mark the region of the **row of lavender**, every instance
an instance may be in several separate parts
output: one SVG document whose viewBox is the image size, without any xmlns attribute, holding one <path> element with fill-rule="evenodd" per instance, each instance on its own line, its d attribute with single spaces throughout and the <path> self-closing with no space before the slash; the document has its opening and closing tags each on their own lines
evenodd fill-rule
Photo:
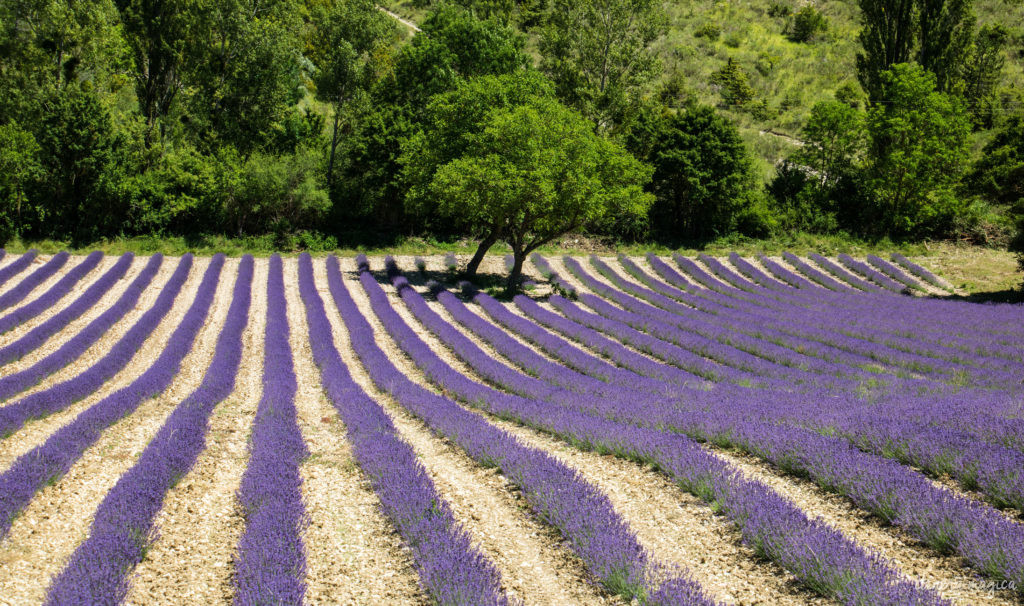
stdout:
<svg viewBox="0 0 1024 606">
<path fill-rule="evenodd" d="M 431 381 L 470 405 L 557 435 L 575 446 L 649 463 L 666 472 L 683 487 L 712 502 L 736 522 L 745 539 L 759 552 L 781 563 L 812 588 L 851 603 L 930 603 L 939 599 L 906 580 L 832 528 L 807 519 L 804 513 L 763 485 L 743 479 L 734 469 L 674 431 L 662 431 L 660 423 L 633 423 L 647 411 L 636 411 L 637 398 L 625 393 L 618 402 L 613 401 L 613 386 L 603 386 L 600 391 L 587 391 L 596 381 L 577 375 L 577 390 L 558 385 L 574 378 L 560 365 L 529 357 L 530 351 L 520 347 L 517 355 L 514 341 L 500 330 L 476 333 L 493 344 L 504 338 L 503 356 L 517 361 L 530 372 L 517 373 L 477 347 L 448 322 L 433 312 L 391 265 L 390 270 L 395 287 L 418 320 L 478 374 L 501 390 L 489 388 L 451 369 L 415 337 L 394 312 L 372 277 L 364 270 L 360 278 L 386 328 Z M 437 292 L 451 313 L 458 300 Z"/>
<path fill-rule="evenodd" d="M 835 457 L 819 460 L 807 443 L 778 452 L 766 447 L 764 437 L 752 442 L 729 419 L 759 417 L 765 421 L 793 420 L 794 414 L 806 424 L 823 410 L 833 416 L 832 424 L 817 427 L 824 434 L 841 433 L 859 448 L 929 467 L 937 474 L 953 473 L 971 489 L 980 486 L 995 504 L 1020 508 L 1021 458 L 1018 452 L 978 444 L 969 436 L 935 427 L 938 423 L 892 423 L 887 410 L 881 415 L 876 407 L 870 414 L 853 399 L 792 397 L 792 392 L 781 396 L 773 390 L 744 394 L 733 389 L 718 393 L 716 405 L 703 404 L 703 410 L 720 413 L 716 428 L 706 420 L 698 421 L 706 426 L 689 434 L 737 445 L 795 472 L 812 476 L 826 487 L 839 490 L 890 522 L 917 527 L 913 532 L 942 551 L 975 552 L 967 557 L 982 571 L 997 578 L 1015 580 L 1020 587 L 1022 555 L 1016 546 L 1022 539 L 1018 527 L 992 511 L 941 492 L 926 500 L 909 496 L 916 491 L 898 490 L 898 481 L 859 498 L 852 486 L 844 487 L 843 476 L 857 477 L 864 470 L 835 464 Z M 631 287 L 632 298 L 594 281 L 572 260 L 565 260 L 570 269 L 588 285 L 601 290 L 622 306 L 614 309 L 602 302 L 581 297 L 582 301 L 600 313 L 635 319 L 651 312 L 656 297 L 611 275 L 607 266 L 594 262 L 618 286 Z M 650 325 L 639 321 L 635 325 L 653 334 L 647 336 L 673 341 L 673 321 L 660 325 L 653 332 Z M 663 412 L 653 408 L 650 414 L 637 415 L 645 422 L 672 426 Z M 611 324 L 607 317 L 597 326 L 611 333 L 629 326 Z M 944 508 L 949 510 L 928 523 L 932 530 L 909 518 L 927 519 Z M 855 418 L 847 417 L 842 425 L 835 420 L 836 413 L 854 411 Z M 587 328 L 579 325 L 566 333 L 577 338 Z M 555 305 L 563 312 L 574 305 L 563 299 Z M 551 326 L 566 319 L 537 318 Z M 1011 532 L 1013 540 L 1004 544 L 1002 531 Z M 687 259 L 677 259 L 685 268 L 696 269 Z M 984 398 L 971 404 L 976 408 L 986 408 Z M 947 419 L 950 425 L 963 424 L 964 418 Z M 699 391 L 686 398 L 690 401 L 701 401 Z M 771 427 L 771 434 L 788 434 L 777 427 Z M 894 403 L 906 395 L 897 393 L 888 403 Z M 916 484 L 926 492 L 928 486 L 919 479 Z M 1000 411 L 999 405 L 991 407 L 987 412 Z M 529 303 L 517 302 L 529 312 Z M 979 394 L 967 392 L 968 401 Z M 873 484 L 883 476 L 871 476 Z M 915 411 L 920 401 L 908 408 Z M 960 503 L 951 509 L 949 501 Z M 905 511 L 899 512 L 902 501 Z"/>
<path fill-rule="evenodd" d="M 431 429 L 458 441 L 483 463 L 499 466 L 522 488 L 538 517 L 562 531 L 598 580 L 614 592 L 652 604 L 711 604 L 699 586 L 684 575 L 662 569 L 649 558 L 603 495 L 549 456 L 517 444 L 515 440 L 453 404 L 407 381 L 379 350 L 366 349 L 373 336 L 364 332 L 359 356 L 375 360 L 370 374 L 401 394 L 400 402 L 429 423 Z M 507 602 L 495 567 L 472 546 L 404 442 L 398 438 L 382 410 L 346 378 L 312 280 L 309 258 L 302 260 L 301 285 L 316 358 L 323 369 L 325 389 L 343 417 L 361 467 L 371 477 L 384 509 L 416 554 L 424 589 L 438 603 L 474 604 Z M 49 589 L 49 603 L 118 603 L 127 592 L 129 574 L 156 535 L 152 522 L 166 493 L 190 468 L 203 447 L 207 419 L 214 405 L 229 393 L 238 367 L 240 334 L 245 328 L 252 260 L 242 260 L 232 303 L 212 361 L 200 389 L 177 407 L 133 467 L 119 481 L 97 510 L 89 537 L 81 544 Z M 250 461 L 238 496 L 247 522 L 235 565 L 237 603 L 301 603 L 304 562 L 301 535 L 305 517 L 297 468 L 306 451 L 294 417 L 294 377 L 279 257 L 271 258 L 263 392 L 252 434 Z M 135 382 L 85 409 L 71 422 L 0 475 L 3 533 L 43 483 L 58 480 L 111 423 L 130 414 L 144 399 L 166 388 L 207 316 L 224 258 L 216 257 L 207 270 L 195 301 L 159 358 Z M 162 297 L 143 317 L 159 320 L 166 312 Z M 360 335 L 359 325 L 350 326 L 353 336 Z M 178 292 L 171 290 L 165 297 L 173 300 Z"/>
<path fill-rule="evenodd" d="M 604 384 L 635 385 L 633 378 L 640 378 L 637 373 L 650 375 L 638 383 L 653 394 L 668 395 L 682 402 L 696 393 L 706 393 L 702 385 L 698 390 L 690 387 L 701 382 L 695 375 L 683 372 L 675 373 L 666 365 L 652 364 L 649 358 L 630 351 L 614 340 L 603 336 L 595 329 L 580 333 L 586 335 L 578 338 L 592 346 L 596 343 L 601 347 L 600 351 L 616 362 L 617 366 L 595 358 L 573 347 L 566 341 L 547 343 L 547 351 L 558 352 L 557 357 L 565 359 L 569 365 L 579 371 L 575 377 L 560 374 L 557 368 L 545 367 L 543 359 L 530 359 L 524 350 L 514 351 L 507 349 L 502 353 L 526 366 L 539 377 L 532 382 L 523 380 L 525 376 L 506 373 L 494 382 L 509 391 L 525 390 L 532 402 L 512 398 L 511 402 L 522 407 L 523 402 L 528 402 L 533 408 L 524 408 L 535 416 L 515 416 L 510 411 L 508 398 L 500 396 L 500 392 L 484 392 L 497 399 L 497 403 L 481 398 L 466 397 L 469 402 L 497 406 L 502 413 L 545 430 L 561 429 L 555 433 L 579 445 L 600 450 L 607 450 L 660 465 L 685 486 L 722 507 L 740 524 L 745 537 L 761 551 L 794 571 L 812 587 L 824 593 L 834 595 L 850 602 L 869 601 L 882 603 L 916 601 L 927 603 L 938 601 L 937 597 L 903 580 L 871 556 L 866 554 L 835 531 L 810 522 L 798 511 L 780 499 L 761 485 L 739 489 L 730 484 L 739 481 L 727 467 L 723 467 L 720 461 L 716 464 L 703 462 L 704 469 L 692 470 L 693 463 L 682 463 L 697 455 L 691 453 L 683 455 L 678 454 L 679 444 L 668 437 L 672 432 L 661 437 L 662 446 L 656 448 L 667 452 L 650 453 L 642 444 L 660 444 L 651 440 L 664 433 L 650 433 L 652 427 L 671 427 L 674 432 L 688 433 L 679 415 L 674 418 L 670 415 L 656 422 L 643 419 L 644 415 L 625 416 L 615 417 L 612 413 L 617 409 L 621 414 L 623 401 L 614 387 Z M 348 314 L 343 312 L 342 316 L 353 336 L 353 345 L 374 377 L 385 391 L 390 391 L 402 405 L 409 406 L 413 412 L 428 422 L 431 428 L 463 445 L 469 453 L 483 463 L 500 465 L 512 477 L 526 481 L 520 485 L 527 494 L 534 493 L 542 502 L 533 504 L 542 518 L 560 528 L 592 571 L 610 588 L 627 596 L 645 597 L 653 602 L 690 603 L 703 601 L 699 589 L 694 584 L 683 577 L 677 577 L 659 586 L 650 584 L 652 566 L 633 539 L 610 536 L 610 542 L 599 544 L 603 551 L 595 552 L 593 537 L 593 528 L 609 528 L 609 519 L 600 517 L 603 510 L 607 513 L 611 509 L 598 506 L 594 515 L 592 506 L 585 511 L 592 519 L 579 519 L 580 513 L 572 510 L 571 504 L 580 502 L 581 495 L 587 495 L 586 485 L 580 487 L 581 493 L 558 495 L 563 500 L 551 502 L 552 497 L 549 489 L 544 489 L 545 483 L 559 478 L 564 479 L 566 474 L 541 463 L 537 468 L 536 455 L 516 455 L 514 448 L 511 454 L 501 454 L 508 449 L 507 443 L 501 450 L 496 451 L 481 444 L 478 433 L 486 434 L 489 426 L 479 421 L 470 422 L 464 413 L 457 413 L 458 408 L 449 403 L 437 411 L 438 402 L 431 401 L 424 403 L 424 394 L 417 391 L 418 386 L 405 379 L 409 384 L 406 391 L 400 388 L 399 373 L 380 352 L 369 365 L 365 356 L 372 356 L 367 345 L 360 349 L 356 335 L 361 331 L 351 325 L 350 319 L 358 323 L 359 315 L 353 304 L 345 302 L 344 287 L 339 275 L 335 278 L 336 269 L 330 272 L 331 288 L 339 308 L 344 309 L 349 304 Z M 272 595 L 297 597 L 301 595 L 301 575 L 295 572 L 301 572 L 301 542 L 296 543 L 301 522 L 301 503 L 285 510 L 298 513 L 275 517 L 275 522 L 266 521 L 255 525 L 257 534 L 262 537 L 269 537 L 271 558 L 268 563 L 266 549 L 249 549 L 257 555 L 248 558 L 260 564 L 247 570 L 255 578 L 248 591 L 243 591 L 244 587 L 240 587 L 239 596 L 264 596 L 282 586 L 286 587 L 285 591 Z M 433 366 L 429 350 L 422 346 L 418 349 L 413 336 L 402 331 L 397 323 L 402 321 L 392 313 L 386 299 L 381 300 L 376 291 L 380 289 L 365 270 L 361 276 L 362 285 L 375 303 L 374 311 L 379 314 L 389 333 L 406 335 L 397 339 L 417 363 L 433 369 L 428 371 L 428 377 L 441 376 L 439 384 L 461 396 L 452 384 L 471 391 L 481 389 L 461 382 L 466 379 L 448 368 Z M 314 336 L 314 352 L 322 369 L 326 363 L 333 371 L 324 375 L 324 382 L 328 392 L 344 393 L 354 387 L 345 383 L 331 387 L 334 380 L 327 378 L 342 376 L 337 372 L 337 366 L 330 361 L 330 348 L 323 343 L 318 345 Z M 310 324 L 323 328 L 323 322 L 318 320 L 316 305 L 310 302 L 312 297 L 319 297 L 310 286 L 312 279 L 310 270 L 307 284 L 307 271 L 303 265 L 300 282 Z M 474 586 L 489 588 L 493 593 L 495 586 L 493 568 L 481 564 L 479 556 L 464 550 L 467 555 L 465 561 L 470 563 L 468 569 L 491 570 L 490 573 L 472 573 L 469 578 L 487 579 Z M 451 578 L 451 570 L 439 575 L 435 569 L 433 577 L 428 574 L 430 552 L 426 551 L 417 562 L 429 593 L 437 598 L 443 596 L 432 590 L 428 579 L 441 578 L 441 591 L 446 590 L 443 578 Z M 282 362 L 274 372 L 278 379 L 265 380 L 265 387 L 280 390 L 283 376 L 284 392 L 283 401 L 287 403 L 289 390 L 287 377 L 291 370 L 290 352 L 286 363 Z M 293 422 L 288 422 L 287 415 L 283 422 L 279 420 L 268 424 L 268 438 L 254 442 L 254 452 L 259 444 L 289 433 L 294 437 L 297 433 Z M 814 553 L 819 553 L 822 548 L 836 553 L 832 568 L 822 570 L 817 566 Z M 270 494 L 276 496 L 278 501 L 295 503 L 296 484 L 292 481 L 284 496 L 271 487 Z M 478 297 L 479 301 L 498 322 L 504 308 L 495 302 Z M 477 323 L 474 328 L 493 344 L 500 343 L 501 334 L 486 330 L 486 325 Z M 600 406 L 588 408 L 580 405 L 580 399 L 572 394 L 596 394 Z M 393 273 L 396 283 L 407 302 L 415 300 L 414 293 L 401 282 L 402 278 Z M 350 425 L 357 425 L 364 416 L 345 418 L 351 440 L 358 444 L 359 439 Z M 282 342 L 280 334 L 273 338 L 268 325 L 267 345 L 268 355 L 274 341 L 287 347 L 287 328 Z M 375 481 L 375 488 L 388 509 L 386 497 L 387 485 L 383 478 Z M 438 291 L 439 298 L 444 300 L 450 312 L 455 309 L 458 301 L 449 294 Z M 268 291 L 271 302 L 271 313 L 280 318 L 283 313 L 283 299 L 279 305 L 274 305 L 274 295 Z M 691 430 L 690 434 L 707 440 L 706 426 L 714 424 L 708 418 L 703 420 L 705 433 Z M 359 461 L 365 470 L 373 469 L 374 456 L 367 453 L 365 461 Z M 134 532 L 121 540 L 135 541 L 137 550 L 141 535 L 143 544 L 145 535 Z M 409 501 L 408 494 L 392 494 L 393 502 L 400 505 Z M 634 329 L 633 339 L 638 339 L 642 336 L 669 345 L 653 336 Z M 390 368 L 392 375 L 384 374 L 382 379 L 377 378 L 374 371 L 376 367 Z M 468 603 L 481 603 L 480 597 L 465 599 L 466 594 L 455 594 L 462 597 L 453 601 Z M 458 531 L 453 533 L 451 525 L 442 521 L 439 528 L 458 539 Z M 380 462 L 390 460 L 381 456 L 392 454 L 377 452 L 378 473 L 384 473 Z M 391 517 L 402 532 L 402 525 L 397 522 L 403 516 L 395 515 L 396 509 L 392 506 Z M 840 474 L 847 472 L 862 470 L 841 466 L 832 472 Z M 606 426 L 594 422 L 612 417 L 617 424 Z M 544 342 L 544 336 L 534 330 L 532 334 L 534 342 Z M 300 442 L 290 441 L 296 447 L 285 450 L 297 453 L 302 452 Z M 582 501 L 587 503 L 600 502 L 602 497 L 598 494 Z M 296 460 L 292 459 L 284 461 L 286 470 L 295 468 Z M 940 523 L 944 520 L 930 520 L 925 523 L 924 533 L 931 532 L 926 525 Z M 529 327 L 521 324 L 518 330 L 523 335 L 530 333 Z M 629 427 L 648 431 L 640 434 L 626 432 Z M 285 549 L 277 549 L 272 546 L 281 540 L 285 540 Z M 403 531 L 403 535 L 413 544 L 419 544 L 417 540 Z M 314 330 L 310 334 L 319 335 L 330 334 L 330 331 Z M 549 324 L 556 323 L 560 316 L 551 314 L 554 318 L 547 318 Z M 418 521 L 413 526 L 421 532 L 426 531 Z M 1006 530 L 997 527 L 982 529 L 990 532 Z M 186 465 L 176 472 L 178 478 L 187 469 Z M 984 567 L 984 554 L 975 558 Z M 340 413 L 342 409 L 336 397 L 332 397 Z M 566 418 L 566 410 L 580 410 Z M 261 581 L 258 577 L 266 577 L 270 570 L 270 581 Z M 254 481 L 258 484 L 260 480 L 265 474 L 257 474 Z M 437 330 L 443 334 L 445 327 L 435 324 Z M 552 424 L 543 422 L 552 420 L 551 414 L 559 423 Z M 834 449 L 823 451 L 828 455 L 836 454 Z M 272 576 L 275 569 L 283 572 L 277 577 Z M 784 459 L 793 453 L 783 452 L 780 456 Z M 413 472 L 410 477 L 422 476 L 422 472 Z M 64 578 L 74 578 L 73 574 L 66 572 Z M 548 388 L 537 384 L 547 380 Z M 368 334 L 372 343 L 372 332 L 366 333 L 364 329 L 361 334 Z M 281 555 L 290 553 L 291 557 L 281 559 Z M 294 521 L 284 524 L 279 518 Z M 666 418 L 676 424 L 664 424 Z M 53 591 L 58 591 L 60 584 L 55 584 Z M 800 547 L 806 552 L 806 556 L 801 556 Z M 385 426 L 384 433 L 393 433 L 393 429 L 389 431 Z M 104 540 L 96 538 L 91 545 Z M 288 477 L 287 473 L 277 473 L 282 477 Z M 559 408 L 553 410 L 549 401 Z M 1017 555 L 1010 553 L 1010 559 L 1015 559 Z M 476 359 L 488 359 L 485 354 Z M 510 323 L 509 317 L 505 316 L 505 323 Z M 518 301 L 522 308 L 529 306 Z M 746 433 L 757 433 L 756 428 Z M 220 357 L 220 344 L 216 355 Z M 379 440 L 370 441 L 376 446 Z M 532 473 L 530 463 L 536 468 Z M 628 438 L 635 438 L 631 445 Z M 723 369 L 729 366 L 719 363 Z M 491 374 L 489 378 L 503 374 Z M 538 484 L 533 488 L 530 481 Z M 265 389 L 265 400 L 269 391 Z M 443 402 L 443 398 L 432 397 Z M 264 491 L 256 490 L 261 496 Z M 532 325 L 537 330 L 540 325 Z M 616 524 L 612 523 L 610 527 L 615 528 Z M 464 321 L 469 318 L 463 314 Z M 159 459 L 153 454 L 154 461 Z M 282 407 L 275 406 L 274 411 Z M 252 519 L 249 528 L 253 528 Z M 525 456 L 525 463 L 520 460 Z M 248 577 L 240 575 L 243 580 Z M 727 419 L 718 422 L 726 423 Z M 454 414 L 455 418 L 447 418 Z M 283 323 L 287 326 L 286 318 Z"/>
</svg>

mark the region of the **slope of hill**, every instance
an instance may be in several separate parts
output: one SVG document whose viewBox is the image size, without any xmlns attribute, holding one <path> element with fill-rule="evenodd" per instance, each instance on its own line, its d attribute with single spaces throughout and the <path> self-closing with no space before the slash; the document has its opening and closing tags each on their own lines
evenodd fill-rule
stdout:
<svg viewBox="0 0 1024 606">
<path fill-rule="evenodd" d="M 691 95 L 703 102 L 718 106 L 736 122 L 755 156 L 762 160 L 762 173 L 769 178 L 776 162 L 799 145 L 800 131 L 814 103 L 833 98 L 836 91 L 847 84 L 859 92 L 854 61 L 859 48 L 860 10 L 855 0 L 752 0 L 748 2 L 729 2 L 718 0 L 676 0 L 663 3 L 668 20 L 668 32 L 653 45 L 663 64 L 662 85 L 673 81 L 681 95 Z M 1001 93 L 1004 113 L 1024 106 L 1024 3 L 1019 0 L 976 0 L 975 9 L 979 25 L 1000 23 L 1009 30 L 1010 38 Z M 731 59 L 746 75 L 753 92 L 753 100 L 743 112 L 726 104 L 712 77 Z M 808 42 L 793 42 L 788 35 L 796 12 L 810 3 L 826 18 L 827 28 Z M 390 0 L 382 5 L 409 19 L 423 18 L 427 11 L 407 0 Z M 987 138 L 983 132 L 978 135 L 979 143 Z"/>
</svg>

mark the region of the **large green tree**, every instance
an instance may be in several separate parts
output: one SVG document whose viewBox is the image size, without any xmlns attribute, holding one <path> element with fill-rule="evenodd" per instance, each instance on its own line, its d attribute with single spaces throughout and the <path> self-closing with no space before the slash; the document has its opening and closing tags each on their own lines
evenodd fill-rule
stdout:
<svg viewBox="0 0 1024 606">
<path fill-rule="evenodd" d="M 754 188 L 752 165 L 747 149 L 735 125 L 720 115 L 711 107 L 690 103 L 676 112 L 647 111 L 629 138 L 629 147 L 642 160 L 652 165 L 654 169 L 650 190 L 656 199 L 649 213 L 651 231 L 659 236 L 675 242 L 705 240 L 734 230 L 738 216 L 749 201 L 748 195 Z"/>
<path fill-rule="evenodd" d="M 435 174 L 440 167 L 462 156 L 489 122 L 490 116 L 495 110 L 506 109 L 529 103 L 538 97 L 553 97 L 553 85 L 535 70 L 520 70 L 515 72 L 498 76 L 483 76 L 460 82 L 454 90 L 434 96 L 428 106 L 422 128 L 403 142 L 400 162 L 403 167 L 403 180 L 407 185 L 406 208 L 432 228 L 441 227 L 430 223 L 435 220 L 444 221 L 449 228 L 459 229 L 467 226 L 456 216 L 437 217 L 437 202 L 431 188 Z M 488 247 L 496 242 L 499 234 L 491 233 L 469 263 L 466 273 L 475 273 Z"/>
<path fill-rule="evenodd" d="M 879 227 L 886 233 L 897 236 L 922 235 L 955 213 L 956 198 L 952 190 L 964 173 L 968 163 L 970 125 L 965 109 L 957 97 L 936 91 L 935 75 L 916 64 L 898 64 L 881 75 L 881 91 L 887 103 L 874 105 L 868 112 L 869 157 L 868 176 L 871 192 L 877 205 Z"/>
<path fill-rule="evenodd" d="M 26 208 L 27 188 L 43 174 L 38 159 L 39 146 L 32 134 L 22 129 L 15 122 L 0 126 L 0 246 L 4 245 L 10 238 L 18 234 L 23 224 L 23 212 Z"/>
<path fill-rule="evenodd" d="M 147 124 L 146 138 L 151 141 L 158 121 L 167 114 L 201 57 L 193 43 L 193 39 L 207 24 L 209 7 L 203 3 L 190 0 L 115 0 L 119 11 L 122 30 L 134 62 L 135 88 L 139 109 Z"/>
<path fill-rule="evenodd" d="M 494 19 L 480 20 L 461 7 L 443 4 L 421 24 L 423 30 L 397 53 L 393 70 L 374 85 L 368 109 L 354 137 L 344 172 L 346 183 L 335 199 L 335 220 L 341 222 L 364 221 L 375 227 L 393 231 L 410 227 L 404 205 L 406 186 L 398 159 L 405 139 L 415 134 L 424 120 L 432 96 L 455 89 L 459 83 L 476 77 L 512 73 L 523 69 L 531 63 L 525 48 L 525 37 L 513 28 Z"/>
<path fill-rule="evenodd" d="M 937 91 L 946 92 L 954 92 L 962 80 L 962 71 L 965 61 L 969 55 L 974 34 L 975 18 L 973 11 L 973 0 L 919 0 L 918 17 L 918 48 L 916 59 L 924 68 L 935 74 Z"/>
<path fill-rule="evenodd" d="M 517 289 L 524 260 L 530 252 L 560 235 L 599 220 L 610 214 L 639 215 L 645 213 L 654 199 L 642 189 L 650 177 L 650 169 L 618 145 L 594 133 L 592 122 L 553 99 L 538 97 L 526 104 L 493 111 L 481 132 L 472 136 L 464 155 L 437 169 L 430 188 L 438 201 L 438 210 L 442 215 L 467 220 L 483 237 L 481 247 L 485 253 L 490 241 L 506 241 L 512 249 L 514 259 L 508 281 L 508 291 Z"/>
<path fill-rule="evenodd" d="M 894 65 L 914 60 L 935 75 L 937 89 L 942 92 L 956 92 L 962 81 L 962 69 L 971 52 L 975 21 L 973 10 L 973 0 L 859 0 L 862 13 L 862 29 L 859 35 L 862 50 L 857 56 L 858 78 L 872 102 L 887 101 L 881 95 L 882 89 L 881 74 Z"/>
<path fill-rule="evenodd" d="M 628 121 L 638 108 L 642 89 L 659 74 L 660 64 L 650 45 L 667 30 L 667 23 L 661 3 L 655 0 L 555 0 L 546 21 L 541 30 L 540 49 L 542 56 L 541 67 L 555 82 L 560 98 L 596 122 L 601 128 L 612 129 Z"/>
<path fill-rule="evenodd" d="M 865 148 L 865 112 L 839 101 L 823 101 L 814 105 L 809 118 L 803 129 L 802 136 L 805 144 L 794 155 L 795 161 L 811 169 L 817 180 L 819 187 L 827 190 L 835 187 L 842 178 L 850 174 L 862 161 Z"/>
<path fill-rule="evenodd" d="M 188 106 L 187 123 L 205 150 L 213 150 L 222 145 L 232 145 L 244 155 L 266 148 L 274 142 L 277 128 L 286 121 L 303 93 L 302 22 L 298 0 L 219 0 L 212 3 L 202 27 L 190 41 L 201 58 L 191 83 L 194 87 Z"/>
<path fill-rule="evenodd" d="M 862 51 L 857 54 L 856 61 L 859 81 L 873 102 L 881 99 L 881 73 L 896 64 L 905 63 L 912 59 L 916 41 L 916 4 L 918 0 L 858 0 L 862 13 L 862 28 L 859 35 Z"/>
</svg>

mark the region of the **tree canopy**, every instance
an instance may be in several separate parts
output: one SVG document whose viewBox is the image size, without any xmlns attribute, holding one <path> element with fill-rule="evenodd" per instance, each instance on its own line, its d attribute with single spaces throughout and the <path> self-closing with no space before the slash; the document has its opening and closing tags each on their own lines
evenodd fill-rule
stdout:
<svg viewBox="0 0 1024 606">
<path fill-rule="evenodd" d="M 554 99 L 536 96 L 523 105 L 495 110 L 489 114 L 481 131 L 469 136 L 465 153 L 436 170 L 429 189 L 437 197 L 438 211 L 442 216 L 459 217 L 483 235 L 483 247 L 499 240 L 506 241 L 513 250 L 514 262 L 508 285 L 509 291 L 516 288 L 524 260 L 529 253 L 558 236 L 614 213 L 639 215 L 647 211 L 654 198 L 643 191 L 651 171 L 620 146 L 594 133 L 592 123 Z"/>
</svg>

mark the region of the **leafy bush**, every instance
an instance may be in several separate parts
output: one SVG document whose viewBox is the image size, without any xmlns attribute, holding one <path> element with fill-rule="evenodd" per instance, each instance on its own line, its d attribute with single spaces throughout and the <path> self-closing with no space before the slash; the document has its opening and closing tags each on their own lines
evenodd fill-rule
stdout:
<svg viewBox="0 0 1024 606">
<path fill-rule="evenodd" d="M 792 7 L 787 3 L 776 0 L 772 0 L 768 6 L 767 12 L 769 16 L 776 18 L 784 18 L 789 17 L 792 13 Z"/>
<path fill-rule="evenodd" d="M 792 42 L 805 43 L 809 42 L 821 33 L 827 31 L 828 27 L 828 21 L 826 17 L 812 5 L 808 4 L 799 10 L 794 16 L 787 29 L 787 36 Z"/>
<path fill-rule="evenodd" d="M 744 106 L 754 98 L 754 91 L 749 83 L 748 76 L 742 68 L 733 58 L 729 58 L 726 64 L 712 76 L 711 82 L 719 86 L 722 97 L 725 103 L 732 106 Z"/>
<path fill-rule="evenodd" d="M 721 34 L 721 28 L 717 23 L 709 22 L 700 26 L 694 30 L 694 36 L 700 38 L 705 38 L 710 41 L 717 41 Z"/>
<path fill-rule="evenodd" d="M 734 228 L 737 215 L 749 205 L 748 193 L 754 189 L 749 155 L 736 127 L 710 107 L 691 104 L 679 112 L 671 114 L 647 113 L 630 139 L 629 146 L 638 157 L 652 165 L 655 170 L 650 190 L 657 198 L 648 215 L 652 231 L 658 236 L 672 241 L 705 240 L 721 235 Z"/>
</svg>

